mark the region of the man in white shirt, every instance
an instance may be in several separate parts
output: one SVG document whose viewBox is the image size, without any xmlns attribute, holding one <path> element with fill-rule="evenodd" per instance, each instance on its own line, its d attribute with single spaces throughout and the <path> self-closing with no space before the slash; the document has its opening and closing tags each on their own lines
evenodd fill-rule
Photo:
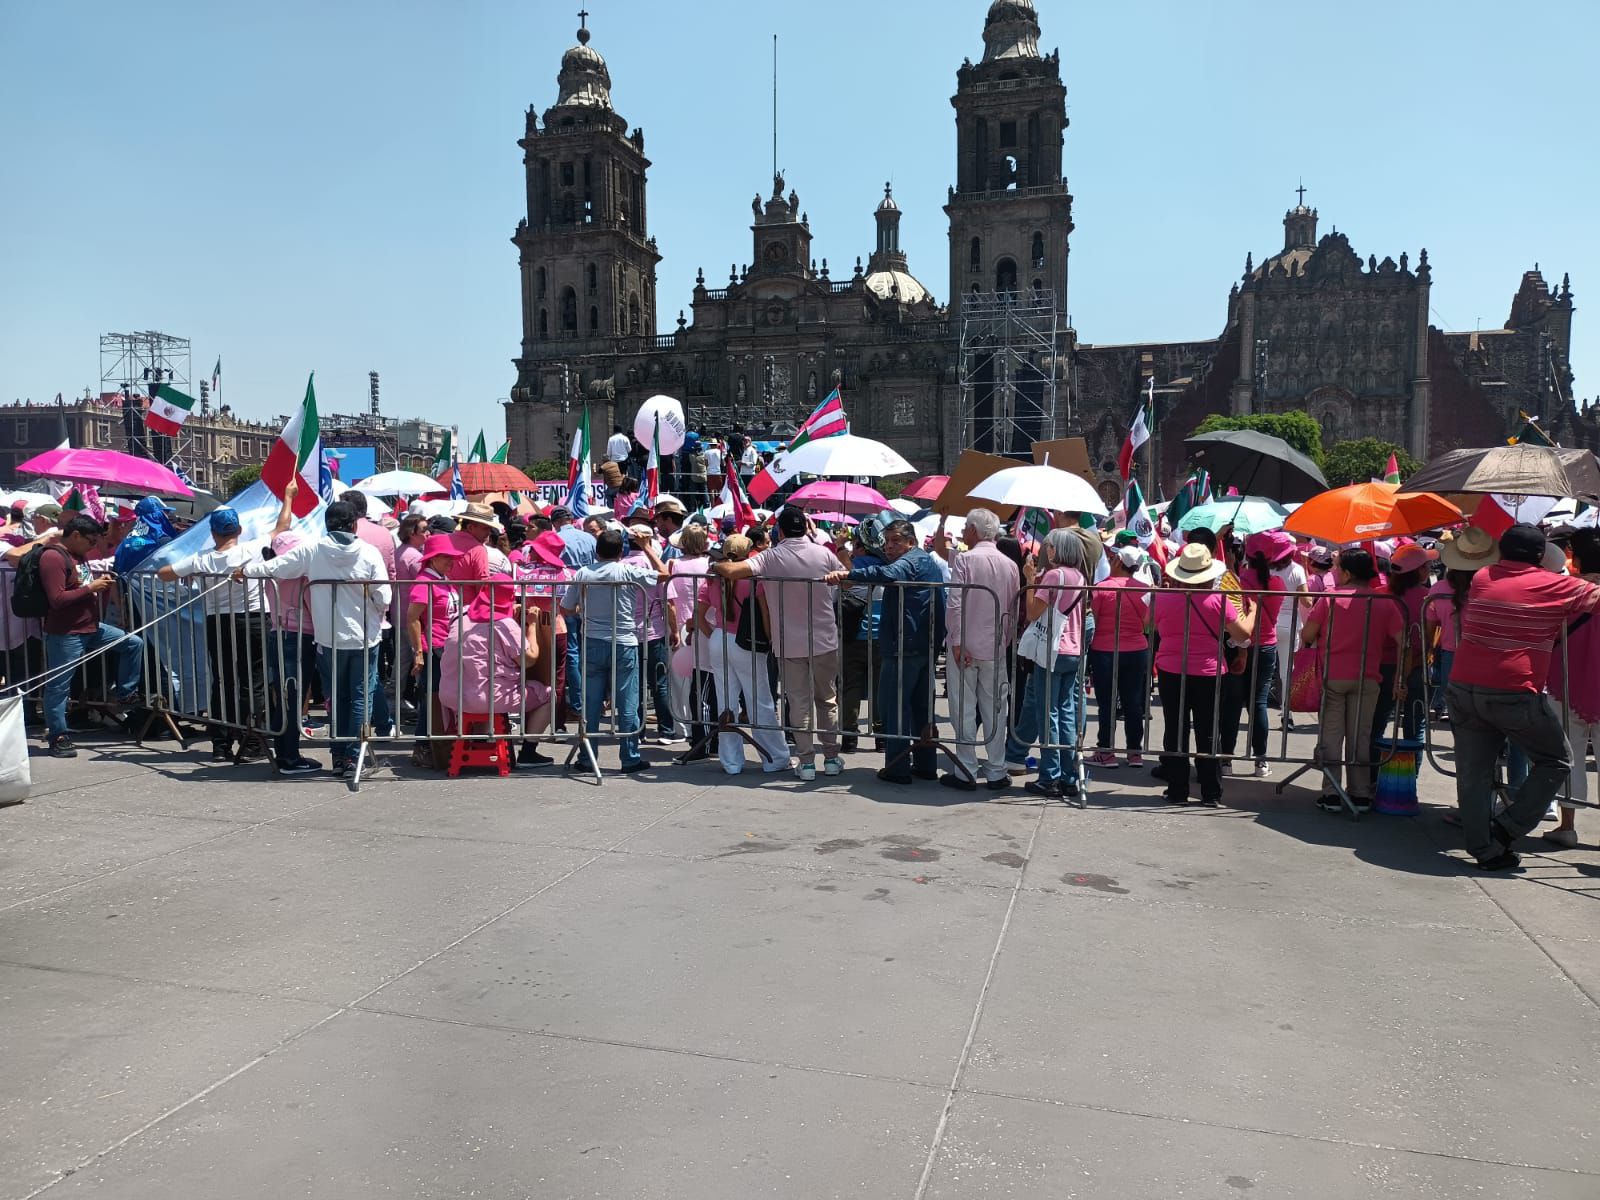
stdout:
<svg viewBox="0 0 1600 1200">
<path fill-rule="evenodd" d="M 606 451 L 608 461 L 624 464 L 629 456 L 631 445 L 631 440 L 620 425 L 614 427 L 614 431 L 608 440 Z"/>
<path fill-rule="evenodd" d="M 368 699 L 377 684 L 376 675 L 383 620 L 392 597 L 384 562 L 376 549 L 357 536 L 358 512 L 353 505 L 340 501 L 328 506 L 325 516 L 328 538 L 303 544 L 273 560 L 247 562 L 233 574 L 239 579 L 276 578 L 304 578 L 324 693 L 328 699 L 334 738 L 332 761 L 335 774 L 346 775 L 357 757 L 359 739 L 367 719 Z"/>
<path fill-rule="evenodd" d="M 208 712 L 215 719 L 210 728 L 213 761 L 243 761 L 264 755 L 265 743 L 257 731 L 266 713 L 266 598 L 260 583 L 237 584 L 229 579 L 244 563 L 259 559 L 267 540 L 241 540 L 241 520 L 233 507 L 219 507 L 208 515 L 214 548 L 192 554 L 160 569 L 157 578 L 168 582 L 197 576 L 202 595 L 210 685 Z M 237 758 L 233 749 L 237 737 Z"/>
</svg>

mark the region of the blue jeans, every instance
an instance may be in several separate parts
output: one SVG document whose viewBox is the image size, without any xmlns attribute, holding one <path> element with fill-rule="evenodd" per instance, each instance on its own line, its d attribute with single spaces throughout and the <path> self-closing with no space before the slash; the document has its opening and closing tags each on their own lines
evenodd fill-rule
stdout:
<svg viewBox="0 0 1600 1200">
<path fill-rule="evenodd" d="M 354 742 L 366 720 L 368 698 L 377 685 L 378 647 L 336 650 L 319 646 L 317 650 L 319 674 L 330 711 L 334 741 L 331 758 L 335 767 L 354 762 L 358 751 Z"/>
<path fill-rule="evenodd" d="M 590 640 L 584 643 L 585 669 L 583 688 L 585 731 L 590 737 L 599 729 L 602 703 L 609 698 L 612 703 L 615 729 L 626 731 L 620 740 L 620 759 L 624 767 L 641 761 L 640 744 L 642 717 L 640 682 L 640 648 L 636 645 L 615 644 L 608 641 Z M 612 676 L 613 656 L 615 664 L 615 690 Z"/>
<path fill-rule="evenodd" d="M 1050 675 L 1063 672 L 1073 683 L 1073 716 L 1070 728 L 1075 736 L 1065 739 L 1054 737 L 1051 730 L 1055 685 L 1043 668 L 1031 663 L 1012 725 L 1006 740 L 1006 762 L 1014 766 L 1024 765 L 1033 746 L 1042 740 L 1059 742 L 1076 740 L 1080 725 L 1077 698 L 1080 683 L 1079 657 L 1057 655 Z M 1042 751 L 1040 761 L 1042 772 L 1044 760 Z"/>
<path fill-rule="evenodd" d="M 1078 754 L 1076 746 L 1080 731 L 1079 709 L 1081 656 L 1059 654 L 1049 674 L 1037 671 L 1029 677 L 1030 700 L 1037 698 L 1039 728 L 1045 732 L 1039 758 L 1039 781 L 1045 783 L 1059 782 L 1064 778 L 1076 781 L 1078 773 Z M 1048 679 L 1048 696 L 1044 691 Z"/>
<path fill-rule="evenodd" d="M 1098 708 L 1098 726 L 1097 747 L 1102 750 L 1111 748 L 1113 730 L 1118 710 L 1122 716 L 1125 736 L 1124 748 L 1133 753 L 1143 750 L 1143 725 L 1149 688 L 1149 651 L 1145 649 L 1119 651 L 1103 650 L 1089 652 L 1089 661 Z M 1116 689 L 1116 711 L 1112 707 L 1113 681 Z"/>
<path fill-rule="evenodd" d="M 121 630 L 102 622 L 93 633 L 44 634 L 46 669 L 54 670 L 80 660 L 101 646 L 122 636 Z M 136 635 L 132 635 L 106 654 L 114 663 L 116 699 L 129 703 L 136 699 L 141 676 L 143 641 Z M 63 669 L 45 682 L 43 699 L 48 737 L 52 740 L 68 733 L 66 710 L 75 672 Z"/>
<path fill-rule="evenodd" d="M 268 683 L 274 705 L 273 719 L 280 723 L 282 731 L 274 736 L 274 752 L 277 763 L 286 766 L 296 763 L 301 757 L 301 698 L 305 681 L 316 667 L 316 647 L 311 635 L 307 633 L 273 630 L 269 635 L 267 659 Z"/>
<path fill-rule="evenodd" d="M 919 738 L 931 722 L 931 667 L 929 655 L 925 653 L 907 653 L 902 658 L 894 647 L 884 646 L 877 699 L 884 726 L 885 768 L 897 776 L 905 777 L 912 772 L 926 776 L 936 771 L 936 752 L 930 745 L 911 749 L 909 765 L 905 757 L 908 743 Z"/>
<path fill-rule="evenodd" d="M 581 616 L 577 612 L 564 613 L 567 630 L 566 655 L 566 704 L 576 713 L 586 713 L 583 702 L 583 684 L 581 656 L 583 641 L 583 624 Z"/>
<path fill-rule="evenodd" d="M 673 736 L 675 723 L 670 692 L 670 652 L 666 638 L 648 640 L 646 647 L 644 688 L 650 693 L 658 734 L 664 738 Z M 643 702 L 641 698 L 641 715 L 643 711 Z"/>
</svg>

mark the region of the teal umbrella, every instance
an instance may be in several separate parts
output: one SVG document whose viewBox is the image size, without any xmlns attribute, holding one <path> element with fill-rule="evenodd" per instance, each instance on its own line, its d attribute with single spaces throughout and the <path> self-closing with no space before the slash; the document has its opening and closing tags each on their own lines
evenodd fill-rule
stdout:
<svg viewBox="0 0 1600 1200">
<path fill-rule="evenodd" d="M 1195 507 L 1184 514 L 1179 525 L 1180 532 L 1203 527 L 1216 532 L 1230 523 L 1237 534 L 1247 535 L 1282 527 L 1288 516 L 1288 510 L 1273 500 L 1258 496 L 1220 498 Z"/>
</svg>

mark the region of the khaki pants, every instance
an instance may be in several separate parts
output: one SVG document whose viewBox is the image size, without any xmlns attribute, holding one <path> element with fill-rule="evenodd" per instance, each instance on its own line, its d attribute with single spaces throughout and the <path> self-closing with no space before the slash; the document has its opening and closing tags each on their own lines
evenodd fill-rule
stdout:
<svg viewBox="0 0 1600 1200">
<path fill-rule="evenodd" d="M 1344 766 L 1346 791 L 1353 800 L 1370 800 L 1372 791 L 1371 750 L 1371 727 L 1379 696 L 1379 681 L 1372 679 L 1356 680 L 1325 680 L 1321 704 L 1318 758 L 1335 780 L 1339 778 L 1340 764 Z"/>
<path fill-rule="evenodd" d="M 978 724 L 981 718 L 984 732 L 985 768 L 982 777 L 988 781 L 996 781 L 1007 776 L 1006 759 L 1006 738 L 1010 708 L 1009 681 L 1004 660 L 976 660 L 969 665 L 947 664 L 953 722 L 955 727 L 956 757 L 975 781 L 979 779 L 978 744 Z"/>
<path fill-rule="evenodd" d="M 840 754 L 837 700 L 837 678 L 839 667 L 839 651 L 834 650 L 805 658 L 782 658 L 778 660 L 782 686 L 787 700 L 790 718 L 796 725 L 795 746 L 802 763 L 809 761 L 814 753 L 813 728 L 819 733 L 824 757 L 836 757 Z"/>
</svg>

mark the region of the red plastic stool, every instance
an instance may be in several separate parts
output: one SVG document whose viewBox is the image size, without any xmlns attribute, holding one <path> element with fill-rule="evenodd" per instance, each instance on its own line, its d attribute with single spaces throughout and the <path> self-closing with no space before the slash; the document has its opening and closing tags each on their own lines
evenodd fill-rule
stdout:
<svg viewBox="0 0 1600 1200">
<path fill-rule="evenodd" d="M 499 775 L 506 776 L 511 771 L 512 753 L 510 743 L 507 739 L 485 740 L 468 740 L 468 736 L 461 736 L 452 743 L 448 775 L 456 778 L 464 767 L 491 767 L 497 769 Z M 489 718 L 487 714 L 463 713 L 458 733 L 465 735 L 489 731 Z M 496 714 L 494 718 L 494 732 L 502 734 L 509 731 L 504 714 Z"/>
</svg>

